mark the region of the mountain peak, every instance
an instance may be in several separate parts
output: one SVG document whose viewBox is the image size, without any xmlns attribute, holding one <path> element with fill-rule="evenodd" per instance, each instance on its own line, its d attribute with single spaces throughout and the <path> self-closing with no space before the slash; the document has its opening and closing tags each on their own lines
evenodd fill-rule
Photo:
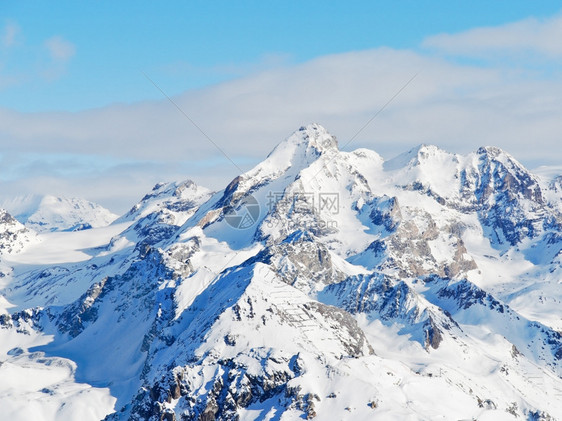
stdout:
<svg viewBox="0 0 562 421">
<path fill-rule="evenodd" d="M 510 171 L 515 171 L 520 174 L 524 174 L 529 177 L 535 182 L 538 182 L 537 177 L 531 174 L 517 159 L 507 152 L 498 147 L 492 146 L 485 146 L 479 148 L 476 153 L 480 160 L 484 163 L 488 165 L 493 162 L 498 163 Z"/>
<path fill-rule="evenodd" d="M 269 176 L 282 173 L 291 168 L 297 170 L 305 168 L 325 153 L 338 151 L 337 139 L 332 135 L 322 126 L 314 123 L 301 127 L 286 139 L 278 144 L 270 153 L 265 160 L 249 172 L 245 174 L 246 178 L 253 177 L 260 173 L 260 177 Z"/>
<path fill-rule="evenodd" d="M 417 153 L 418 157 L 423 158 L 440 153 L 447 152 L 438 147 L 439 146 L 428 144 L 421 144 L 413 150 L 418 152 Z"/>
<path fill-rule="evenodd" d="M 321 152 L 332 149 L 338 149 L 337 139 L 329 133 L 324 127 L 316 123 L 312 123 L 305 126 L 301 126 L 298 131 L 293 134 L 288 140 L 295 140 L 299 143 L 305 143 L 309 146 L 314 148 Z"/>
<path fill-rule="evenodd" d="M 108 225 L 117 218 L 117 215 L 97 204 L 84 199 L 59 197 L 51 195 L 28 195 L 14 198 L 3 202 L 2 206 L 12 213 L 16 219 L 28 228 L 40 233 L 44 232 L 74 230 L 80 230 L 95 227 L 100 227 Z"/>
<path fill-rule="evenodd" d="M 441 155 L 445 155 L 449 156 L 452 155 L 438 147 L 439 146 L 425 144 L 421 144 L 401 154 L 385 163 L 385 169 L 392 170 L 408 167 L 417 166 L 421 163 L 426 161 L 431 158 Z"/>
<path fill-rule="evenodd" d="M 494 159 L 503 154 L 505 154 L 505 152 L 501 149 L 497 147 L 493 146 L 482 146 L 477 150 L 477 154 L 480 155 L 487 155 L 492 159 Z"/>
<path fill-rule="evenodd" d="M 163 182 L 157 184 L 153 187 L 152 191 L 147 194 L 124 215 L 115 222 L 132 221 L 144 217 L 154 212 L 160 211 L 173 216 L 172 218 L 176 223 L 181 225 L 181 214 L 187 212 L 202 201 L 207 199 L 212 193 L 209 189 L 198 185 L 193 181 L 189 179 L 183 181 Z"/>
</svg>

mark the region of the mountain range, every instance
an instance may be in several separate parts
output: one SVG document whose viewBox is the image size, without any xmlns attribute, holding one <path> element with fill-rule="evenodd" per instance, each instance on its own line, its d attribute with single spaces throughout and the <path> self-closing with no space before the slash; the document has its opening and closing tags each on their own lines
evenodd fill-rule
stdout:
<svg viewBox="0 0 562 421">
<path fill-rule="evenodd" d="M 545 179 L 530 172 L 505 151 L 487 146 L 467 155 L 455 154 L 424 144 L 388 161 L 372 150 L 340 151 L 335 137 L 316 123 L 298 129 L 254 168 L 232 180 L 222 191 L 211 191 L 188 181 L 158 184 L 125 214 L 118 218 L 99 206 L 63 202 L 60 221 L 45 210 L 56 198 L 43 199 L 35 211 L 15 218 L 3 210 L 0 223 L 0 404 L 6 420 L 298 420 L 562 420 L 562 176 Z"/>
</svg>

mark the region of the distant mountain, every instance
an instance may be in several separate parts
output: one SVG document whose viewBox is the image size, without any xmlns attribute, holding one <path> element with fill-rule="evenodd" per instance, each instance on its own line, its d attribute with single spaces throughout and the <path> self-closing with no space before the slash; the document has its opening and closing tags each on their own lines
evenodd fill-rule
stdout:
<svg viewBox="0 0 562 421">
<path fill-rule="evenodd" d="M 115 220 L 118 216 L 101 206 L 83 199 L 73 198 L 62 198 L 49 195 L 43 196 L 29 195 L 2 201 L 1 205 L 10 211 L 16 219 L 30 229 L 36 232 L 71 231 L 87 229 L 94 227 L 106 226 Z"/>
<path fill-rule="evenodd" d="M 0 343 L 5 342 L 0 372 L 7 380 L 0 384 L 0 401 L 14 419 L 30 419 L 20 402 L 32 402 L 43 410 L 32 419 L 57 419 L 57 413 L 85 420 L 240 420 L 346 419 L 361 420 L 460 420 L 562 420 L 562 188 L 533 174 L 506 152 L 494 147 L 483 147 L 467 155 L 453 154 L 425 144 L 387 161 L 371 150 L 339 151 L 336 139 L 321 126 L 313 123 L 296 131 L 253 169 L 235 178 L 221 191 L 211 192 L 190 182 L 159 184 L 108 229 L 62 233 L 55 240 L 73 242 L 91 258 L 77 262 L 29 265 L 25 250 L 4 260 L 6 280 L 1 283 Z M 29 393 L 11 374 L 26 367 L 42 380 Z M 104 246 L 85 247 L 89 237 L 104 242 Z M 60 367 L 70 367 L 63 376 Z"/>
<path fill-rule="evenodd" d="M 35 233 L 30 231 L 26 228 L 4 209 L 0 209 L 0 255 L 7 254 L 16 253 L 20 251 L 28 244 L 32 242 L 36 239 Z"/>
</svg>

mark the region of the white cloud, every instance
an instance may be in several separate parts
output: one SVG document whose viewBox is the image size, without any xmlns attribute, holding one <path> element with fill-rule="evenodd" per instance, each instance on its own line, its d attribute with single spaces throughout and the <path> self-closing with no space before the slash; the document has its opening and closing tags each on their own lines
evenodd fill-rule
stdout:
<svg viewBox="0 0 562 421">
<path fill-rule="evenodd" d="M 504 148 L 529 167 L 562 162 L 560 111 L 562 107 L 562 79 L 558 74 L 544 79 L 522 68 L 495 66 L 479 67 L 456 63 L 426 54 L 382 48 L 374 50 L 326 56 L 298 65 L 265 70 L 247 77 L 179 95 L 172 99 L 242 168 L 248 169 L 264 157 L 273 147 L 301 125 L 313 121 L 323 124 L 338 137 L 342 146 L 392 97 L 415 72 L 420 74 L 357 138 L 347 149 L 365 146 L 389 158 L 420 143 L 432 143 L 454 152 L 466 153 L 484 145 L 494 145 Z M 115 211 L 124 211 L 157 181 L 192 177 L 202 184 L 221 189 L 238 171 L 166 99 L 126 105 L 113 105 L 98 109 L 74 113 L 20 113 L 0 108 L 0 151 L 8 155 L 15 166 L 10 180 L 0 183 L 3 193 L 35 191 L 80 196 L 99 202 Z M 23 156 L 28 152 L 54 156 L 63 154 L 96 158 L 111 165 L 84 164 L 84 171 L 65 160 L 30 164 Z"/>
<path fill-rule="evenodd" d="M 108 165 L 102 160 L 98 164 L 87 156 L 68 156 L 64 157 L 48 156 L 43 159 L 35 154 L 31 157 L 23 153 L 6 155 L 0 162 L 3 171 L 0 180 L 0 201 L 27 194 L 51 194 L 59 196 L 84 198 L 104 205 L 119 213 L 123 213 L 129 209 L 159 182 L 191 178 L 199 184 L 219 189 L 224 187 L 223 182 L 236 176 L 234 171 L 220 163 L 210 166 L 204 171 L 194 173 L 192 169 L 200 167 L 196 161 L 174 164 L 159 162 L 141 161 L 121 162 L 115 161 Z"/>
<path fill-rule="evenodd" d="M 12 22 L 8 22 L 4 27 L 2 33 L 0 37 L 0 41 L 3 46 L 8 48 L 13 46 L 16 44 L 18 35 L 21 31 L 20 27 L 16 23 Z"/>
<path fill-rule="evenodd" d="M 66 61 L 73 57 L 76 51 L 75 45 L 60 36 L 53 36 L 45 41 L 44 44 L 49 53 L 50 57 L 54 60 L 61 61 Z"/>
<path fill-rule="evenodd" d="M 555 124 L 559 114 L 561 80 L 532 81 L 509 70 L 480 68 L 457 65 L 411 52 L 381 49 L 323 57 L 297 66 L 270 71 L 175 97 L 174 101 L 216 142 L 234 159 L 263 157 L 276 144 L 305 122 L 318 121 L 337 134 L 344 144 L 415 72 L 420 74 L 414 81 L 359 137 L 356 142 L 366 144 L 373 140 L 372 146 L 387 154 L 398 153 L 404 146 L 396 143 L 434 142 L 457 149 L 473 148 L 486 143 L 505 143 L 505 134 L 514 132 L 510 143 L 505 145 L 515 153 L 524 148 L 529 132 L 540 133 L 542 124 Z M 0 109 L 0 146 L 5 150 L 24 148 L 39 152 L 107 155 L 123 159 L 151 160 L 174 162 L 188 159 L 199 160 L 222 157 L 215 149 L 171 103 L 164 99 L 158 101 L 113 106 L 76 113 L 46 113 L 24 114 Z M 558 136 L 555 132 L 545 130 L 541 137 L 551 142 Z"/>
<path fill-rule="evenodd" d="M 543 55 L 550 58 L 562 58 L 562 15 L 547 19 L 528 18 L 524 20 L 495 27 L 482 27 L 455 34 L 441 34 L 429 37 L 422 43 L 426 47 L 433 48 L 451 54 L 475 57 L 489 57 L 493 54 L 507 55 L 533 53 Z"/>
</svg>

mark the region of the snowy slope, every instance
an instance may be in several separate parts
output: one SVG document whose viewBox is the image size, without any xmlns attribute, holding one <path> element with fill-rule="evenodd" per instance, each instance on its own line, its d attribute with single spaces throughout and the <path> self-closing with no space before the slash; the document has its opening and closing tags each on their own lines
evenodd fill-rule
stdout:
<svg viewBox="0 0 562 421">
<path fill-rule="evenodd" d="M 557 185 L 534 175 L 503 150 L 487 146 L 463 157 L 424 144 L 386 162 L 375 151 L 339 152 L 336 139 L 317 123 L 300 128 L 262 162 L 215 194 L 190 182 L 159 184 L 126 214 L 108 227 L 84 231 L 42 234 L 38 243 L 2 258 L 0 334 L 8 338 L 0 358 L 10 370 L 0 385 L 0 397 L 15 419 L 28 419 L 22 403 L 31 386 L 36 419 L 65 419 L 67 406 L 83 419 L 186 420 L 238 419 L 242 420 L 345 419 L 353 420 L 562 419 L 562 277 L 562 218 Z M 36 384 L 21 385 L 15 373 L 26 368 L 43 373 Z"/>
<path fill-rule="evenodd" d="M 116 215 L 99 205 L 83 199 L 73 198 L 64 198 L 48 195 L 44 196 L 30 195 L 4 200 L 1 206 L 9 210 L 16 219 L 30 229 L 36 232 L 69 231 L 86 229 L 94 227 L 100 227 L 108 225 L 116 219 Z"/>
</svg>

